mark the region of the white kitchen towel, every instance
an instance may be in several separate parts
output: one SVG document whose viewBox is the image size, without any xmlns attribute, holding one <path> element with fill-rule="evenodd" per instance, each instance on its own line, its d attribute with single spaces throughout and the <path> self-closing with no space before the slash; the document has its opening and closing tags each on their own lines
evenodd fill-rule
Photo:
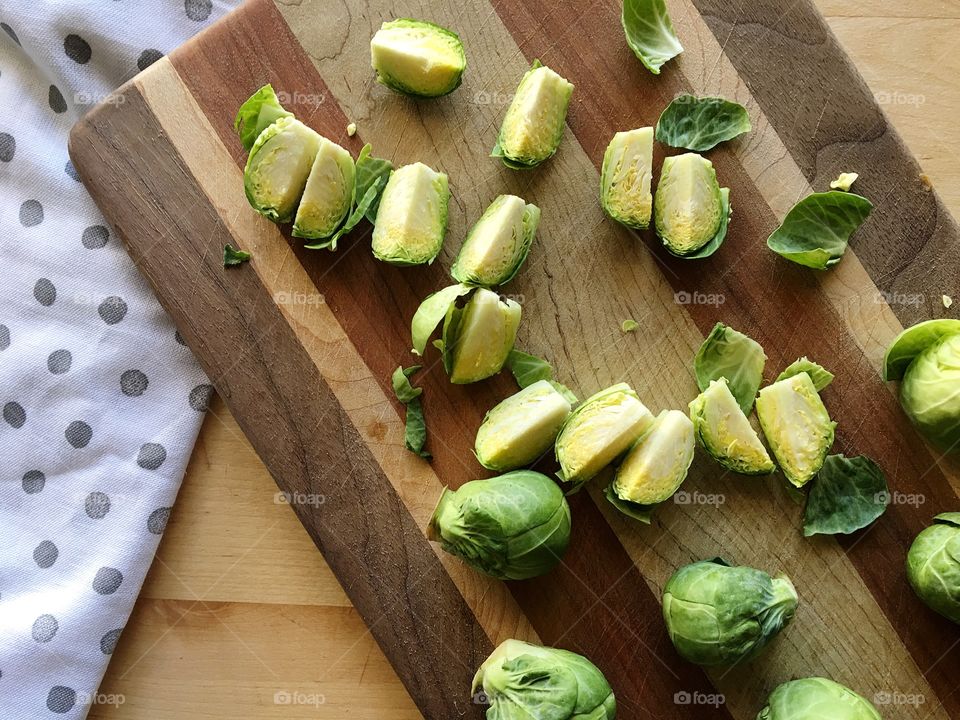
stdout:
<svg viewBox="0 0 960 720">
<path fill-rule="evenodd" d="M 110 91 L 237 4 L 207 0 L 0 0 L 0 467 L 0 719 L 84 718 L 92 703 L 116 700 L 96 693 L 107 664 L 127 620 L 166 523 L 212 389 L 67 161 L 67 137 L 71 125 Z"/>
</svg>

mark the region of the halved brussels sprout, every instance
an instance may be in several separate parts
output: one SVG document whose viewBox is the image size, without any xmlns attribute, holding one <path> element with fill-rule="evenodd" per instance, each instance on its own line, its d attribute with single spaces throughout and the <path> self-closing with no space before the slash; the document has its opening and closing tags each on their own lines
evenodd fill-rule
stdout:
<svg viewBox="0 0 960 720">
<path fill-rule="evenodd" d="M 299 201 L 302 195 L 322 139 L 319 134 L 291 116 L 278 119 L 261 132 L 252 146 L 244 171 L 244 188 L 249 202 L 256 211 L 276 223 L 288 222 L 293 218 Z"/>
<path fill-rule="evenodd" d="M 403 18 L 383 23 L 371 41 L 371 63 L 380 83 L 400 93 L 423 97 L 437 97 L 450 93 L 460 85 L 466 65 L 466 60 L 462 42 L 456 33 L 430 22 Z"/>
<path fill-rule="evenodd" d="M 571 403 L 549 380 L 539 380 L 502 401 L 487 413 L 477 433 L 475 444 L 475 454 L 482 465 L 487 469 L 503 472 L 531 464 L 541 457 L 553 444 L 560 429 L 571 411 Z"/>
<path fill-rule="evenodd" d="M 643 229 L 648 228 L 652 213 L 653 197 L 651 192 L 653 139 L 653 128 L 646 127 L 616 133 L 605 151 L 601 173 L 601 203 L 606 213 L 615 220 L 629 227 Z"/>
<path fill-rule="evenodd" d="M 918 534 L 909 551 L 906 563 L 909 582 L 919 597 L 932 609 L 956 623 L 960 624 L 960 512 L 948 512 L 936 516 L 933 524 Z"/>
<path fill-rule="evenodd" d="M 522 470 L 488 479 L 467 482 L 456 491 L 444 490 L 427 529 L 428 539 L 441 543 L 443 550 L 459 557 L 479 571 L 500 579 L 523 580 L 548 573 L 560 560 L 568 547 L 571 523 L 570 511 L 562 491 L 553 480 L 537 472 Z"/>
<path fill-rule="evenodd" d="M 929 346 L 911 362 L 904 376 L 900 391 L 901 405 L 918 429 L 942 450 L 954 451 L 960 443 L 960 333 L 947 336 Z"/>
<path fill-rule="evenodd" d="M 460 282 L 483 287 L 490 287 L 507 283 L 516 275 L 527 256 L 540 219 L 540 210 L 536 205 L 528 204 L 522 199 L 513 195 L 501 195 L 494 200 L 469 232 L 451 269 L 451 276 Z"/>
<path fill-rule="evenodd" d="M 721 227 L 725 213 L 723 198 L 712 163 L 696 153 L 687 153 L 682 155 L 669 157 L 664 160 L 655 198 L 655 221 L 657 234 L 670 252 L 681 257 L 693 255 L 715 238 Z"/>
<path fill-rule="evenodd" d="M 732 393 L 725 378 L 710 382 L 707 388 L 689 404 L 689 410 L 696 434 L 703 448 L 724 467 L 734 472 L 747 475 L 759 475 L 772 473 L 776 468 L 757 434 Z"/>
<path fill-rule="evenodd" d="M 395 265 L 431 264 L 441 250 L 446 230 L 449 198 L 448 179 L 446 174 L 437 172 L 418 162 L 398 168 L 390 176 L 380 198 L 372 239 L 373 254 L 379 259 Z"/>
<path fill-rule="evenodd" d="M 514 345 L 521 317 L 521 305 L 509 299 L 501 299 L 497 293 L 478 287 L 462 309 L 454 303 L 449 306 L 444 322 L 442 338 L 444 366 L 452 383 L 457 384 L 473 383 L 492 376 L 500 371 Z"/>
<path fill-rule="evenodd" d="M 757 413 L 762 429 L 785 476 L 795 486 L 802 487 L 818 473 L 834 441 L 834 431 L 836 423 L 831 420 L 809 374 L 802 372 L 772 384 L 761 390 L 756 402 Z"/>
<path fill-rule="evenodd" d="M 349 152 L 339 145 L 321 136 L 319 148 L 315 158 L 298 207 L 292 231 L 293 236 L 311 239 L 326 238 L 334 234 L 350 211 L 354 199 L 355 181 L 355 163 Z"/>
<path fill-rule="evenodd" d="M 554 71 L 535 60 L 530 70 L 523 76 L 504 118 L 496 145 L 491 153 L 491 157 L 500 157 L 504 165 L 513 169 L 526 169 L 535 167 L 549 158 L 556 152 L 563 135 L 567 110 L 574 86 Z"/>
<path fill-rule="evenodd" d="M 826 678 L 813 677 L 794 680 L 781 684 L 770 695 L 766 705 L 757 716 L 756 720 L 822 720 L 826 718 L 833 720 L 882 720 L 881 715 L 869 701 L 846 687 Z"/>
<path fill-rule="evenodd" d="M 654 422 L 654 416 L 639 399 L 635 391 L 625 383 L 619 383 L 597 393 L 586 400 L 569 416 L 556 440 L 556 455 L 561 467 L 559 475 L 561 479 L 579 486 L 597 475 L 601 470 L 627 451 Z"/>
</svg>

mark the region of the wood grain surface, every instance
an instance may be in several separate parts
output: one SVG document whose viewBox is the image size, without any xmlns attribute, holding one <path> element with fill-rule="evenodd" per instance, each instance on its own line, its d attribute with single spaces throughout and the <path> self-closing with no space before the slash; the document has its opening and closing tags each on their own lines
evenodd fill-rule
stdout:
<svg viewBox="0 0 960 720">
<path fill-rule="evenodd" d="M 753 717 L 772 686 L 793 677 L 823 673 L 883 702 L 884 717 L 941 718 L 960 716 L 958 630 L 914 599 L 902 573 L 904 549 L 935 512 L 956 507 L 957 467 L 936 457 L 912 430 L 877 371 L 885 344 L 903 325 L 946 314 L 940 294 L 960 295 L 958 230 L 888 120 L 891 115 L 948 203 L 960 200 L 950 117 L 960 105 L 950 29 L 960 29 L 960 14 L 950 5 L 924 0 L 888 19 L 871 2 L 819 3 L 869 82 L 862 81 L 813 5 L 805 2 L 682 0 L 669 3 L 687 52 L 658 79 L 646 74 L 621 41 L 617 5 L 498 0 L 459 7 L 254 1 L 123 88 L 126 101 L 93 112 L 73 135 L 74 162 L 240 423 L 215 402 L 153 571 L 102 690 L 125 695 L 123 706 L 95 708 L 90 717 L 418 717 L 480 717 L 483 707 L 470 704 L 469 677 L 493 644 L 511 635 L 583 651 L 600 665 L 617 691 L 621 717 Z M 574 498 L 574 542 L 562 568 L 542 580 L 506 585 L 479 577 L 426 543 L 421 533 L 442 483 L 456 486 L 482 472 L 466 451 L 484 410 L 512 390 L 509 378 L 457 389 L 434 367 L 422 382 L 435 462 L 427 466 L 402 449 L 402 417 L 390 394 L 389 372 L 409 361 L 408 320 L 422 296 L 441 286 L 465 229 L 498 192 L 514 192 L 541 206 L 545 218 L 527 266 L 509 290 L 525 305 L 519 344 L 554 361 L 563 380 L 585 395 L 618 380 L 630 381 L 650 408 L 683 407 L 696 392 L 689 359 L 718 319 L 756 336 L 768 352 L 768 375 L 805 353 L 838 372 L 824 399 L 839 424 L 837 451 L 876 457 L 896 490 L 924 501 L 895 504 L 871 530 L 843 540 L 801 537 L 799 511 L 779 481 L 731 477 L 700 457 L 684 489 L 723 501 L 669 505 L 648 529 L 615 514 L 595 489 Z M 235 106 L 267 80 L 288 94 L 299 117 L 355 152 L 366 141 L 399 164 L 420 159 L 449 173 L 454 197 L 448 241 L 437 267 L 399 270 L 372 261 L 361 229 L 337 255 L 305 252 L 247 208 L 241 190 L 242 150 L 229 127 Z M 668 100 L 681 91 L 727 95 L 749 107 L 754 133 L 710 154 L 736 208 L 729 240 L 707 264 L 667 258 L 648 234 L 635 235 L 604 219 L 596 201 L 597 172 L 604 145 L 615 130 L 652 123 Z M 710 677 L 676 657 L 659 618 L 658 591 L 677 565 L 719 553 L 736 562 L 789 573 L 802 595 L 798 617 L 756 663 Z M 394 15 L 427 16 L 462 33 L 471 63 L 462 89 L 435 103 L 414 103 L 371 83 L 366 44 L 381 20 Z M 842 169 L 862 172 L 858 189 L 878 205 L 840 266 L 817 276 L 776 259 L 762 241 L 798 196 L 826 185 Z M 536 173 L 512 174 L 486 157 L 509 94 L 535 56 L 577 85 L 562 150 Z M 217 251 L 229 239 L 255 254 L 251 265 L 224 274 Z M 246 433 L 287 496 L 272 488 L 242 434 Z M 643 331 L 622 336 L 619 321 L 637 318 Z M 283 504 L 291 504 L 310 535 L 293 522 Z M 345 137 L 348 121 L 359 124 L 358 138 Z M 723 703 L 684 704 L 721 694 Z M 722 298 L 713 304 L 683 301 L 699 297 Z"/>
</svg>

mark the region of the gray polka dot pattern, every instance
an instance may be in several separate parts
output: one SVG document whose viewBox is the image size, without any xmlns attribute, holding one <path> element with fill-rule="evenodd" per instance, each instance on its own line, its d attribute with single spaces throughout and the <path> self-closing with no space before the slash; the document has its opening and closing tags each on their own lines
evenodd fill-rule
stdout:
<svg viewBox="0 0 960 720">
<path fill-rule="evenodd" d="M 76 691 L 71 688 L 64 686 L 54 686 L 49 692 L 46 703 L 49 710 L 54 713 L 63 714 L 72 710 L 76 703 Z"/>
<path fill-rule="evenodd" d="M 64 172 L 73 180 L 80 183 L 80 177 L 76 170 L 71 161 L 68 160 L 64 167 Z"/>
<path fill-rule="evenodd" d="M 57 296 L 56 288 L 50 280 L 46 278 L 41 278 L 35 283 L 33 291 L 34 298 L 42 305 L 48 307 L 52 305 L 55 301 Z"/>
<path fill-rule="evenodd" d="M 48 103 L 52 111 L 57 114 L 61 114 L 67 110 L 67 104 L 60 90 L 54 85 L 50 85 L 48 92 Z"/>
<path fill-rule="evenodd" d="M 69 350 L 61 349 L 53 352 L 48 356 L 47 364 L 49 372 L 56 375 L 67 373 L 70 369 L 72 364 L 72 355 Z"/>
<path fill-rule="evenodd" d="M 171 507 L 161 507 L 153 511 L 148 518 L 147 525 L 148 530 L 151 534 L 158 535 L 162 535 L 165 530 L 171 511 Z"/>
<path fill-rule="evenodd" d="M 18 403 L 14 401 L 10 401 L 5 404 L 3 408 L 3 418 L 9 425 L 16 429 L 22 428 L 26 421 L 26 413 L 24 408 Z"/>
<path fill-rule="evenodd" d="M 176 342 L 183 346 L 186 346 L 186 343 L 183 338 L 179 331 L 175 331 L 174 337 L 175 337 Z"/>
<path fill-rule="evenodd" d="M 214 391 L 213 385 L 205 384 L 201 384 L 192 389 L 189 396 L 189 403 L 191 408 L 198 412 L 205 412 L 209 409 L 209 405 Z"/>
<path fill-rule="evenodd" d="M 163 53 L 155 49 L 147 49 L 142 52 L 137 61 L 137 68 L 142 71 L 144 70 L 155 62 L 163 57 Z"/>
<path fill-rule="evenodd" d="M 122 321 L 126 315 L 128 308 L 126 302 L 121 298 L 117 296 L 112 296 L 105 299 L 98 307 L 98 313 L 103 321 L 109 325 L 113 325 Z"/>
<path fill-rule="evenodd" d="M 80 449 L 86 447 L 89 443 L 92 437 L 93 431 L 89 424 L 81 420 L 76 420 L 69 424 L 64 434 L 69 444 L 75 448 Z"/>
<path fill-rule="evenodd" d="M 148 380 L 145 374 L 141 370 L 132 369 L 124 372 L 121 376 L 120 380 L 121 390 L 124 395 L 131 397 L 139 397 L 146 391 L 148 384 Z"/>
<path fill-rule="evenodd" d="M 101 595 L 111 595 L 119 588 L 123 580 L 123 576 L 121 572 L 115 568 L 109 567 L 101 567 L 97 572 L 92 584 L 94 591 Z"/>
<path fill-rule="evenodd" d="M 85 501 L 85 511 L 88 517 L 92 519 L 103 519 L 110 510 L 111 505 L 109 497 L 103 492 L 96 491 L 89 494 Z"/>
<path fill-rule="evenodd" d="M 118 628 L 109 631 L 103 635 L 100 641 L 100 646 L 101 652 L 105 655 L 111 655 L 115 649 L 121 633 L 122 633 L 122 628 Z"/>
<path fill-rule="evenodd" d="M 35 199 L 30 199 L 22 202 L 19 212 L 19 222 L 25 227 L 33 227 L 43 222 L 44 216 L 43 208 L 40 202 Z"/>
<path fill-rule="evenodd" d="M 162 445 L 155 443 L 146 443 L 140 449 L 137 459 L 137 465 L 143 469 L 152 470 L 158 469 L 166 459 L 167 455 L 166 450 Z"/>
<path fill-rule="evenodd" d="M 35 621 L 32 628 L 32 636 L 35 641 L 39 643 L 45 643 L 51 641 L 57 633 L 59 626 L 58 622 L 53 615 L 46 614 L 38 617 Z"/>
<path fill-rule="evenodd" d="M 14 137 L 8 133 L 0 133 L 0 162 L 11 162 L 14 156 L 16 148 L 16 142 Z"/>
<path fill-rule="evenodd" d="M 212 4 L 211 0 L 185 0 L 184 5 L 187 17 L 195 21 L 205 21 L 210 15 L 212 8 Z"/>
<path fill-rule="evenodd" d="M 5 350 L 10 346 L 11 342 L 11 338 L 9 328 L 5 325 L 0 324 L 0 351 Z"/>
<path fill-rule="evenodd" d="M 93 225 L 86 228 L 83 232 L 81 240 L 83 246 L 87 249 L 99 249 L 104 247 L 107 243 L 109 239 L 109 231 L 104 225 Z"/>
<path fill-rule="evenodd" d="M 49 540 L 44 540 L 34 549 L 33 558 L 37 566 L 43 569 L 48 569 L 54 565 L 59 555 L 59 551 L 55 544 Z"/>
<path fill-rule="evenodd" d="M 0 23 L 0 29 L 2 29 L 17 45 L 21 44 L 19 39 L 17 35 L 14 31 L 8 24 L 4 23 Z"/>
<path fill-rule="evenodd" d="M 91 47 L 84 39 L 77 35 L 71 34 L 64 39 L 64 50 L 66 54 L 70 59 L 79 64 L 85 64 L 90 61 L 92 54 Z"/>
<path fill-rule="evenodd" d="M 42 491 L 46 482 L 45 474 L 39 470 L 30 470 L 23 475 L 22 482 L 22 487 L 25 493 L 30 494 L 35 494 Z"/>
</svg>

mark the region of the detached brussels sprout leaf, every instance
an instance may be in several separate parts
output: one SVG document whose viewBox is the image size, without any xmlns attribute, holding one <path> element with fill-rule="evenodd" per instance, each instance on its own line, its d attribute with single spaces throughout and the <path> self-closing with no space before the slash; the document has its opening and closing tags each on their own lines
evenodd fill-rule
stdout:
<svg viewBox="0 0 960 720">
<path fill-rule="evenodd" d="M 426 439 L 426 427 L 420 397 L 423 392 L 422 388 L 413 387 L 409 381 L 410 377 L 422 368 L 419 364 L 405 369 L 398 366 L 392 375 L 392 385 L 397 398 L 406 407 L 405 445 L 407 449 L 423 458 L 428 459 L 432 457 L 430 453 L 424 450 Z"/>
<path fill-rule="evenodd" d="M 826 678 L 812 677 L 786 682 L 777 687 L 769 697 L 766 706 L 759 713 L 756 720 L 821 720 L 825 718 L 832 720 L 882 720 L 881 715 L 869 701 L 844 686 Z"/>
<path fill-rule="evenodd" d="M 462 42 L 456 33 L 429 22 L 403 18 L 383 23 L 371 41 L 371 63 L 379 82 L 397 92 L 414 96 L 431 98 L 448 94 L 460 85 L 466 65 L 466 60 Z"/>
<path fill-rule="evenodd" d="M 848 192 L 859 177 L 858 173 L 845 173 L 840 174 L 837 179 L 830 182 L 830 188 L 836 190 Z"/>
<path fill-rule="evenodd" d="M 886 478 L 875 462 L 864 456 L 847 459 L 841 454 L 828 456 L 811 486 L 804 515 L 804 535 L 808 537 L 817 534 L 848 534 L 866 527 L 883 514 L 889 502 L 889 494 Z"/>
<path fill-rule="evenodd" d="M 456 491 L 444 490 L 427 530 L 429 539 L 440 543 L 444 551 L 457 556 L 479 571 L 503 580 L 523 580 L 548 573 L 560 560 L 568 547 L 571 523 L 570 511 L 562 491 L 550 478 L 534 471 L 514 471 L 494 478 L 467 482 Z"/>
<path fill-rule="evenodd" d="M 908 553 L 906 566 L 909 582 L 918 596 L 932 609 L 954 622 L 960 624 L 960 512 L 948 512 L 936 516 L 933 524 L 918 534 Z"/>
<path fill-rule="evenodd" d="M 725 234 L 724 218 L 729 216 L 729 200 L 724 206 L 724 196 L 717 182 L 715 171 L 710 161 L 693 152 L 678 156 L 668 157 L 664 161 L 655 199 L 655 222 L 657 234 L 670 252 L 680 257 L 703 257 L 713 253 L 721 243 Z M 706 246 L 711 246 L 704 256 L 699 253 Z"/>
<path fill-rule="evenodd" d="M 651 524 L 657 505 L 645 505 L 631 502 L 620 497 L 616 492 L 611 482 L 604 490 L 604 494 L 608 502 L 623 514 L 647 525 Z"/>
<path fill-rule="evenodd" d="M 815 388 L 818 392 L 822 390 L 830 384 L 834 378 L 834 374 L 804 356 L 793 362 L 775 379 L 778 381 L 783 380 L 802 372 L 807 373 L 813 382 Z"/>
<path fill-rule="evenodd" d="M 443 289 L 428 296 L 418 308 L 411 322 L 412 350 L 416 355 L 422 355 L 431 336 L 439 324 L 446 316 L 449 308 L 458 298 L 473 291 L 471 287 L 461 284 L 457 284 Z"/>
<path fill-rule="evenodd" d="M 774 578 L 764 572 L 747 567 L 731 567 L 719 560 L 707 560 L 684 566 L 673 575 L 664 587 L 662 608 L 669 635 L 678 653 L 688 661 L 705 666 L 729 666 L 751 659 L 793 618 L 798 602 L 798 596 L 790 580 L 782 575 Z"/>
<path fill-rule="evenodd" d="M 955 450 L 960 442 L 960 333 L 946 336 L 929 346 L 913 359 L 906 370 L 900 390 L 901 403 L 907 414 L 922 434 L 942 450 Z"/>
<path fill-rule="evenodd" d="M 291 116 L 278 119 L 260 133 L 250 151 L 244 170 L 244 185 L 247 199 L 255 210 L 275 223 L 284 223 L 292 220 L 305 187 L 322 139 L 320 135 Z"/>
<path fill-rule="evenodd" d="M 960 320 L 952 319 L 935 319 L 918 323 L 902 331 L 894 340 L 886 352 L 883 363 L 883 379 L 889 381 L 903 379 L 905 372 L 914 359 L 929 347 L 937 343 L 944 338 L 951 335 L 960 334 Z"/>
<path fill-rule="evenodd" d="M 722 323 L 717 323 L 696 354 L 694 361 L 694 370 L 698 386 L 701 391 L 706 390 L 712 381 L 725 378 L 729 389 L 745 415 L 751 411 L 758 390 L 762 381 L 762 376 L 766 358 L 763 348 L 757 342 L 745 335 Z"/>
<path fill-rule="evenodd" d="M 521 198 L 511 195 L 499 195 L 487 209 L 469 232 L 451 269 L 451 275 L 459 282 L 488 288 L 506 283 L 513 279 L 526 259 L 540 220 L 540 210 L 536 205 L 528 204 Z"/>
<path fill-rule="evenodd" d="M 377 210 L 379 206 L 380 194 L 394 168 L 392 162 L 371 156 L 372 147 L 368 142 L 361 150 L 356 161 L 356 179 L 355 196 L 358 200 L 358 208 L 364 204 L 363 215 L 371 224 L 375 223 Z M 364 203 L 363 199 L 367 197 L 371 188 L 377 186 L 380 190 L 371 198 Z"/>
<path fill-rule="evenodd" d="M 482 380 L 500 372 L 514 344 L 521 317 L 521 306 L 512 300 L 502 299 L 494 292 L 478 287 L 462 309 L 454 303 L 448 309 L 443 328 L 443 362 L 451 382 L 455 384 L 467 384 Z"/>
<path fill-rule="evenodd" d="M 623 0 L 622 23 L 628 45 L 644 66 L 655 75 L 659 74 L 663 64 L 683 52 L 683 48 L 676 34 L 666 8 L 665 0 Z"/>
<path fill-rule="evenodd" d="M 711 149 L 720 143 L 734 138 L 751 130 L 751 123 L 746 108 L 737 103 L 714 97 L 699 98 L 689 95 L 681 95 L 670 103 L 661 115 L 656 126 L 656 140 L 672 147 L 683 148 L 697 152 L 703 152 Z"/>
<path fill-rule="evenodd" d="M 441 250 L 447 227 L 448 204 L 450 195 L 447 176 L 419 162 L 396 169 L 390 175 L 380 198 L 372 239 L 373 255 L 384 262 L 400 265 L 431 264 Z"/>
<path fill-rule="evenodd" d="M 251 254 L 248 252 L 236 249 L 229 243 L 224 246 L 223 257 L 223 263 L 224 267 L 238 266 L 241 264 L 250 260 Z"/>
<path fill-rule="evenodd" d="M 621 331 L 624 333 L 628 333 L 636 331 L 640 327 L 638 321 L 631 319 L 625 319 L 621 324 Z"/>
<path fill-rule="evenodd" d="M 847 247 L 850 236 L 860 227 L 873 208 L 872 203 L 864 197 L 848 192 L 831 191 L 809 195 L 794 206 L 788 213 L 783 222 L 767 239 L 768 247 L 786 259 L 807 267 L 823 270 L 839 262 Z"/>
<path fill-rule="evenodd" d="M 241 105 L 234 122 L 234 128 L 240 137 L 241 143 L 246 151 L 250 151 L 259 135 L 276 120 L 294 115 L 282 107 L 272 86 L 267 84 L 254 93 L 250 98 Z"/>
<path fill-rule="evenodd" d="M 354 203 L 355 181 L 355 163 L 349 152 L 337 144 L 322 137 L 297 210 L 292 231 L 293 236 L 310 239 L 321 239 L 331 237 L 342 224 Z"/>
<path fill-rule="evenodd" d="M 514 349 L 509 354 L 506 364 L 520 387 L 524 388 L 540 380 L 552 380 L 554 371 L 552 365 L 539 357 Z"/>
<path fill-rule="evenodd" d="M 402 366 L 398 366 L 392 375 L 392 385 L 397 398 L 401 403 L 406 404 L 422 394 L 423 388 L 413 387 L 409 380 L 409 378 L 423 367 L 420 365 L 415 365 L 408 368 L 402 368 Z"/>
<path fill-rule="evenodd" d="M 708 388 L 689 404 L 689 412 L 698 440 L 707 452 L 722 466 L 736 473 L 748 475 L 760 475 L 772 473 L 776 468 L 759 437 L 729 388 L 726 378 L 710 381 Z"/>
<path fill-rule="evenodd" d="M 549 158 L 556 152 L 563 135 L 567 110 L 574 86 L 554 71 L 535 60 L 530 70 L 523 76 L 505 115 L 496 144 L 491 153 L 491 157 L 499 157 L 504 165 L 512 169 L 529 169 L 537 166 Z"/>
<path fill-rule="evenodd" d="M 649 225 L 652 213 L 653 197 L 651 191 L 653 142 L 653 128 L 645 127 L 629 131 L 616 133 L 605 151 L 601 173 L 601 203 L 604 210 L 610 217 L 628 227 L 645 230 Z"/>
</svg>

